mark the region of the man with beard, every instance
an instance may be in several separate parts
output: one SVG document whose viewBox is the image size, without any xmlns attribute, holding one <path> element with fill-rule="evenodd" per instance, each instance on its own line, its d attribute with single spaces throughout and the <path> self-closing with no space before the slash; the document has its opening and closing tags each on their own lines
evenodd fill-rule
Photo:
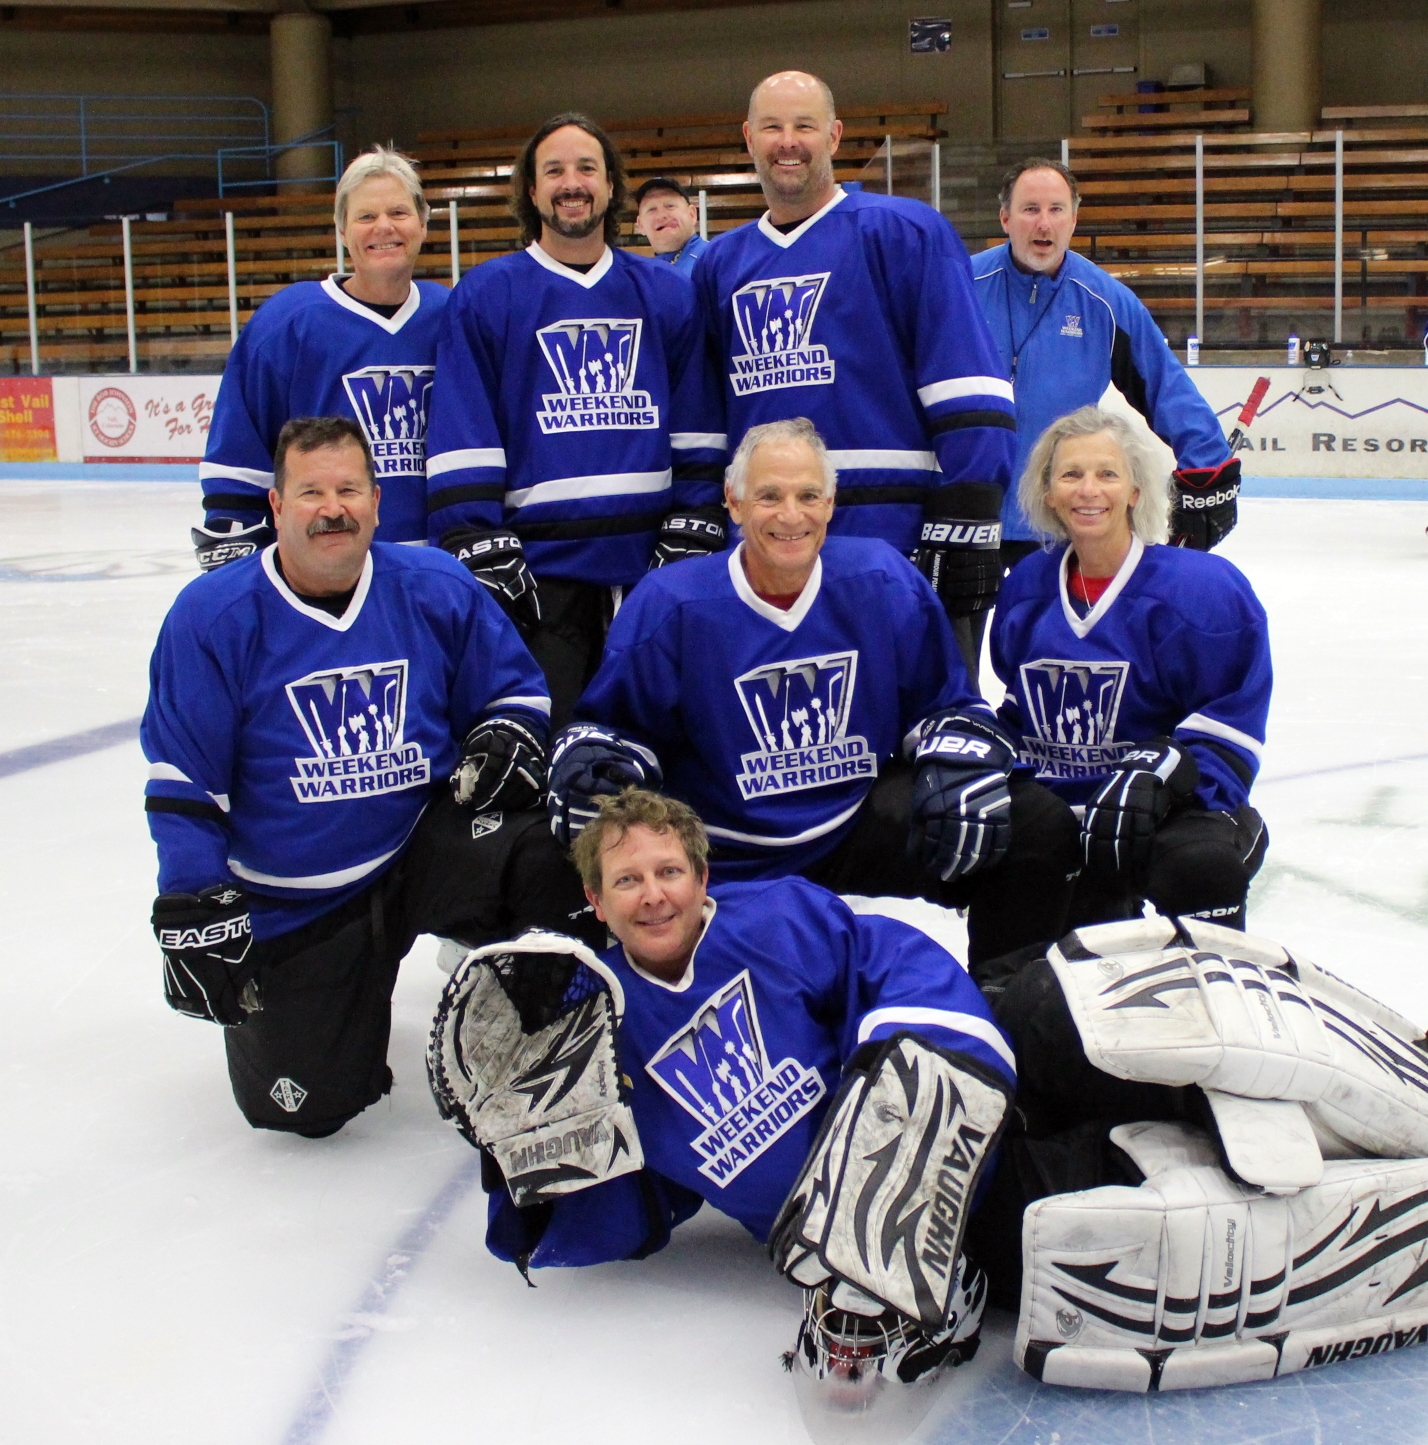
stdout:
<svg viewBox="0 0 1428 1445">
<path fill-rule="evenodd" d="M 348 417 L 291 420 L 277 437 L 270 503 L 277 543 L 193 581 L 175 600 L 156 645 L 141 740 L 151 766 L 145 804 L 161 865 L 153 921 L 164 959 L 165 998 L 177 1011 L 223 1025 L 230 1075 L 238 1105 L 253 1126 L 321 1138 L 387 1093 L 390 1000 L 399 962 L 420 931 L 481 944 L 529 923 L 568 931 L 585 905 L 579 884 L 534 807 L 544 782 L 543 750 L 549 703 L 533 660 L 499 607 L 458 562 L 434 549 L 372 543 L 381 497 L 363 430 Z"/>
<path fill-rule="evenodd" d="M 999 515 L 1015 445 L 1012 391 L 975 297 L 968 257 L 952 226 L 920 201 L 844 190 L 834 181 L 833 160 L 842 132 L 827 85 L 812 75 L 786 71 L 764 80 L 752 93 L 744 134 L 770 209 L 759 221 L 714 239 L 693 278 L 720 359 L 730 448 L 753 426 L 801 415 L 810 419 L 828 443 L 840 481 L 834 534 L 880 537 L 916 560 L 954 621 L 973 678 L 978 666 L 970 645 L 972 619 L 991 607 L 999 579 Z"/>
<path fill-rule="evenodd" d="M 463 277 L 452 296 L 439 340 L 427 469 L 430 536 L 505 596 L 547 678 L 556 725 L 563 722 L 598 662 L 606 628 L 620 595 L 652 566 L 724 547 L 725 529 L 718 503 L 724 440 L 717 427 L 717 400 L 706 386 L 700 324 L 693 289 L 669 267 L 618 249 L 619 213 L 627 195 L 622 165 L 611 141 L 592 120 L 571 112 L 548 119 L 528 142 L 512 170 L 512 204 L 526 249 L 490 261 Z"/>
</svg>

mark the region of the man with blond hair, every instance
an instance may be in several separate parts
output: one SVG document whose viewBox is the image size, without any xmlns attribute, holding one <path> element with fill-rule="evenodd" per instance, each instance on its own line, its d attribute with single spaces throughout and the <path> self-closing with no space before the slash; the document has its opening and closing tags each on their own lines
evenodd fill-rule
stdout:
<svg viewBox="0 0 1428 1445">
<path fill-rule="evenodd" d="M 769 208 L 760 220 L 714 239 L 693 276 L 720 359 L 730 448 L 753 426 L 802 414 L 812 420 L 827 441 L 842 480 L 835 534 L 881 538 L 906 555 L 912 552 L 963 635 L 967 619 L 990 607 L 997 587 L 1000 501 L 1010 478 L 1015 426 L 1011 388 L 977 303 L 966 251 L 950 223 L 920 201 L 841 188 L 833 168 L 842 133 L 828 87 L 815 76 L 789 70 L 769 77 L 754 88 L 744 132 Z"/>
<path fill-rule="evenodd" d="M 246 326 L 228 357 L 200 470 L 206 522 L 192 531 L 199 562 L 204 571 L 259 550 L 274 539 L 268 493 L 273 484 L 273 454 L 279 433 L 288 420 L 309 416 L 347 416 L 360 424 L 372 454 L 382 497 L 381 542 L 418 542 L 426 540 L 425 436 L 440 317 L 449 293 L 444 285 L 412 279 L 426 234 L 428 206 L 413 165 L 401 154 L 378 145 L 352 162 L 337 185 L 333 218 L 351 263 L 351 273 L 291 285 L 264 303 Z"/>
</svg>

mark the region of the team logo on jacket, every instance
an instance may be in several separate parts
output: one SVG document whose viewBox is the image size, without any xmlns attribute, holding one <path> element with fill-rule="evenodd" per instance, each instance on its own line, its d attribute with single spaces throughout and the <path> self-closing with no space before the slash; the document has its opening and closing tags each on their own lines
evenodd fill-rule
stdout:
<svg viewBox="0 0 1428 1445">
<path fill-rule="evenodd" d="M 551 324 L 536 331 L 538 340 L 559 390 L 542 396 L 536 416 L 544 435 L 602 429 L 651 429 L 660 426 L 659 411 L 648 392 L 635 389 L 643 321 L 638 319 L 572 319 Z"/>
<path fill-rule="evenodd" d="M 1022 746 L 1022 760 L 1036 765 L 1041 776 L 1063 779 L 1083 779 L 1101 776 L 1112 768 L 1133 744 L 1115 741 L 1117 720 L 1130 664 L 1124 661 L 1087 662 L 1074 660 L 1041 659 L 1021 666 L 1020 675 L 1027 727 Z"/>
<path fill-rule="evenodd" d="M 1061 335 L 1078 338 L 1083 336 L 1082 319 L 1080 315 L 1067 314 L 1060 332 Z"/>
<path fill-rule="evenodd" d="M 371 367 L 344 375 L 343 382 L 355 416 L 365 432 L 372 453 L 378 484 L 391 476 L 424 475 L 428 403 L 434 375 L 433 366 Z"/>
<path fill-rule="evenodd" d="M 769 664 L 745 673 L 734 680 L 743 709 L 760 747 L 741 756 L 741 770 L 736 780 L 745 801 L 768 794 L 788 793 L 860 779 L 870 782 L 878 773 L 878 760 L 865 737 L 846 734 L 856 682 L 857 651 L 851 651 Z"/>
<path fill-rule="evenodd" d="M 647 1073 L 704 1127 L 691 1143 L 700 1158 L 699 1172 L 718 1186 L 725 1187 L 815 1106 L 826 1092 L 821 1075 L 790 1057 L 770 1067 L 757 1016 L 749 970 L 744 971 L 705 1001 L 683 1028 L 673 1034 L 646 1065 Z"/>
<path fill-rule="evenodd" d="M 836 366 L 825 347 L 810 342 L 813 323 L 830 274 L 826 272 L 805 276 L 755 280 L 736 290 L 731 298 L 735 323 L 746 354 L 730 358 L 734 369 L 729 376 L 735 395 L 748 395 L 768 390 L 834 383 Z"/>
<path fill-rule="evenodd" d="M 290 779 L 299 802 L 310 803 L 366 797 L 428 786 L 431 766 L 418 745 L 403 742 L 408 665 L 405 659 L 312 673 L 286 686 L 286 693 L 312 749 L 311 757 L 293 759 L 298 774 Z"/>
</svg>

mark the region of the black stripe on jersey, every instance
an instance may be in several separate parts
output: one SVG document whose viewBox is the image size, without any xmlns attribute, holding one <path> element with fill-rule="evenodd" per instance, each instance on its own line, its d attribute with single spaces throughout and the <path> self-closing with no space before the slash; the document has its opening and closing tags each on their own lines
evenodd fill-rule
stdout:
<svg viewBox="0 0 1428 1445">
<path fill-rule="evenodd" d="M 724 468 L 716 464 L 701 464 L 689 463 L 673 465 L 673 476 L 676 481 L 704 481 L 718 483 L 724 481 Z"/>
<path fill-rule="evenodd" d="M 1233 748 L 1196 734 L 1185 738 L 1186 743 L 1197 748 L 1202 748 L 1212 753 L 1227 765 L 1243 785 L 1247 788 L 1252 784 L 1256 772 Z"/>
<path fill-rule="evenodd" d="M 605 536 L 623 535 L 656 530 L 667 514 L 665 509 L 653 513 L 629 514 L 585 520 L 570 520 L 539 522 L 524 522 L 518 519 L 510 525 L 522 542 L 566 541 Z"/>
<path fill-rule="evenodd" d="M 148 796 L 145 800 L 145 812 L 150 813 L 167 813 L 194 817 L 217 823 L 226 830 L 230 827 L 229 819 L 217 804 L 163 796 Z"/>
<path fill-rule="evenodd" d="M 477 484 L 447 488 L 429 494 L 427 508 L 429 515 L 445 507 L 465 502 L 504 502 L 506 489 L 503 483 Z"/>
<path fill-rule="evenodd" d="M 836 503 L 841 507 L 875 504 L 887 504 L 924 503 L 930 488 L 923 486 L 880 486 L 840 487 L 836 490 Z"/>
<path fill-rule="evenodd" d="M 254 492 L 243 494 L 216 493 L 203 495 L 201 505 L 205 511 L 221 509 L 260 513 L 264 521 L 270 520 L 266 494 L 255 487 Z"/>
<path fill-rule="evenodd" d="M 930 433 L 935 436 L 956 430 L 983 426 L 1000 427 L 1015 432 L 1016 426 L 1014 417 L 1005 412 L 993 410 L 955 412 L 929 419 L 928 425 Z"/>
</svg>

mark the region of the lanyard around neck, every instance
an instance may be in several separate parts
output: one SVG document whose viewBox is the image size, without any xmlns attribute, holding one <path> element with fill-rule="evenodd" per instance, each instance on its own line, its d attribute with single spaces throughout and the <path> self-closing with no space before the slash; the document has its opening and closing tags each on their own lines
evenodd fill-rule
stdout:
<svg viewBox="0 0 1428 1445">
<path fill-rule="evenodd" d="M 1015 385 L 1020 355 L 1032 338 L 1041 322 L 1050 311 L 1050 298 L 1035 318 L 1020 344 L 1016 344 L 1011 298 L 1012 276 L 1009 272 L 1005 296 L 1009 339 L 1012 349 L 1010 372 L 1011 382 Z M 1039 274 L 1034 274 L 1031 287 L 1030 304 L 1035 306 L 1038 289 L 1043 279 L 1051 281 L 1055 278 L 1045 278 Z"/>
</svg>

